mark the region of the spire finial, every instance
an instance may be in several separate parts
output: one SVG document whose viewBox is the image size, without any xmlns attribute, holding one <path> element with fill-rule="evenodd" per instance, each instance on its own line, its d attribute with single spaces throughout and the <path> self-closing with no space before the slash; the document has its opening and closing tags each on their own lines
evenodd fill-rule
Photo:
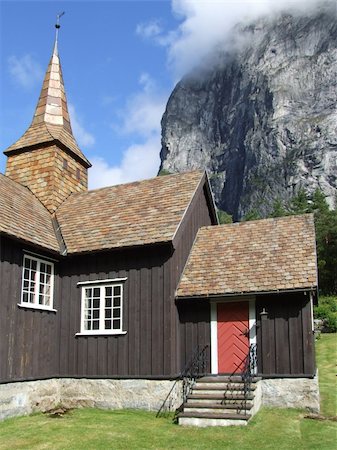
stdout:
<svg viewBox="0 0 337 450">
<path fill-rule="evenodd" d="M 55 26 L 56 30 L 55 41 L 54 52 L 56 52 L 57 51 L 58 35 L 59 30 L 60 26 L 60 18 L 66 13 L 64 12 L 57 14 L 57 17 Z"/>
</svg>

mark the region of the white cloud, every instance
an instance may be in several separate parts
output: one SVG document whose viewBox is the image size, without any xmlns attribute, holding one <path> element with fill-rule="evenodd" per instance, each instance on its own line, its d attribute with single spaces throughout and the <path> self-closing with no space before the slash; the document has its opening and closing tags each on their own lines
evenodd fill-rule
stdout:
<svg viewBox="0 0 337 450">
<path fill-rule="evenodd" d="M 119 165 L 111 166 L 101 157 L 91 157 L 92 168 L 89 173 L 89 188 L 93 189 L 105 186 L 109 186 L 149 178 L 156 176 L 160 162 L 159 154 L 160 146 L 160 134 L 147 138 L 143 143 L 129 146 L 123 154 L 122 162 Z"/>
<path fill-rule="evenodd" d="M 43 76 L 43 72 L 41 66 L 34 59 L 29 53 L 21 57 L 13 55 L 8 58 L 8 63 L 9 71 L 12 76 L 16 82 L 20 85 L 25 88 L 30 88 L 37 82 L 41 82 Z"/>
<path fill-rule="evenodd" d="M 89 179 L 90 188 L 96 188 L 104 186 L 118 184 L 152 177 L 156 175 L 160 166 L 161 130 L 160 122 L 164 111 L 167 99 L 167 95 L 160 91 L 155 82 L 147 73 L 142 73 L 139 79 L 140 91 L 131 96 L 126 103 L 125 108 L 120 113 L 121 123 L 112 127 L 124 134 L 132 136 L 136 135 L 140 136 L 140 142 L 129 146 L 123 153 L 121 162 L 117 165 L 111 166 L 102 158 L 94 156 L 90 158 L 93 166 L 90 170 Z"/>
<path fill-rule="evenodd" d="M 95 142 L 95 139 L 93 135 L 87 131 L 85 129 L 81 122 L 81 119 L 79 118 L 75 108 L 73 104 L 69 103 L 68 102 L 68 107 L 71 123 L 72 128 L 74 135 L 80 146 L 88 147 L 92 146 Z"/>
<path fill-rule="evenodd" d="M 305 11 L 319 3 L 323 3 L 326 0 L 204 0 L 171 0 L 173 13 L 180 22 L 177 28 L 166 33 L 159 28 L 150 33 L 152 21 L 148 23 L 149 31 L 146 37 L 151 39 L 157 44 L 168 46 L 168 63 L 176 78 L 180 78 L 185 73 L 202 61 L 207 54 L 219 44 L 224 45 L 233 39 L 233 28 L 236 24 L 253 20 L 260 16 L 278 12 L 282 10 Z M 140 30 L 147 30 L 146 26 L 143 24 L 138 26 Z"/>
<path fill-rule="evenodd" d="M 158 20 L 153 20 L 146 23 L 141 23 L 137 25 L 136 30 L 136 34 L 137 34 L 143 38 L 147 39 L 155 37 L 161 34 L 163 30 L 162 29 L 160 25 Z"/>
<path fill-rule="evenodd" d="M 167 93 L 160 92 L 154 80 L 147 73 L 143 73 L 140 77 L 139 82 L 141 86 L 141 90 L 129 98 L 123 111 L 120 112 L 121 124 L 116 128 L 123 133 L 128 134 L 138 134 L 146 138 L 154 134 L 160 133 L 160 123 L 167 101 Z"/>
</svg>

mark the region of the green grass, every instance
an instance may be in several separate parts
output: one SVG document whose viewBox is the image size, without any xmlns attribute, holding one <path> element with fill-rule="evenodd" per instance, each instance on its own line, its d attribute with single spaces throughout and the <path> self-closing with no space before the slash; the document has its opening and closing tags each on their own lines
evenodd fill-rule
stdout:
<svg viewBox="0 0 337 450">
<path fill-rule="evenodd" d="M 319 369 L 319 381 L 321 400 L 321 413 L 330 416 L 337 416 L 337 334 L 333 334 L 322 334 L 316 344 L 316 355 L 317 365 Z"/>
<path fill-rule="evenodd" d="M 215 449 L 248 450 L 254 449 L 293 450 L 336 450 L 337 434 L 337 422 L 330 420 L 315 420 L 307 418 L 304 410 L 278 409 L 269 409 L 263 408 L 250 422 L 247 427 L 210 428 L 200 429 L 192 427 L 182 427 L 172 424 L 170 418 L 156 419 L 153 412 L 123 410 L 111 411 L 92 409 L 80 409 L 72 411 L 61 418 L 51 418 L 46 415 L 38 414 L 26 417 L 10 419 L 0 423 L 0 449 L 22 450 L 29 449 L 55 449 L 80 450 L 121 449 L 125 450 L 140 449 Z M 336 415 L 336 334 L 322 335 L 317 344 L 317 358 L 320 371 L 320 384 L 322 395 L 322 413 L 328 416 Z"/>
</svg>

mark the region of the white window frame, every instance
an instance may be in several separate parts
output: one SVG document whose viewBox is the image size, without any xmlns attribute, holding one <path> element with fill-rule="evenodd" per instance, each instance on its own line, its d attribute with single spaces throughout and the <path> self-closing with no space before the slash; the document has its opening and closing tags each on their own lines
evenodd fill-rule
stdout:
<svg viewBox="0 0 337 450">
<path fill-rule="evenodd" d="M 52 261 L 43 259 L 39 257 L 28 254 L 24 254 L 23 261 L 22 272 L 21 295 L 20 303 L 18 303 L 18 307 L 49 311 L 56 312 L 56 309 L 53 308 L 54 294 L 54 264 Z M 49 265 L 51 269 L 50 278 L 50 298 L 49 305 L 39 303 L 39 299 L 41 280 L 40 281 L 41 268 L 41 264 Z M 35 283 L 33 295 L 33 302 L 24 301 L 24 293 L 26 293 L 26 289 L 24 287 L 24 282 L 28 280 L 25 278 L 26 260 L 35 261 L 36 263 L 36 269 L 34 283 Z"/>
<path fill-rule="evenodd" d="M 109 335 L 123 335 L 127 333 L 123 329 L 124 283 L 127 278 L 117 278 L 115 279 L 103 280 L 80 282 L 76 284 L 81 288 L 81 319 L 80 332 L 75 334 L 77 336 L 86 336 Z M 89 330 L 85 329 L 85 324 L 86 316 L 85 318 L 86 290 L 87 288 L 92 289 L 97 288 L 100 290 L 99 299 L 99 328 Z M 115 287 L 120 287 L 120 319 L 120 329 L 105 329 L 105 320 L 114 320 L 113 313 L 113 302 L 114 296 L 112 293 L 111 302 L 111 318 L 106 318 L 105 313 L 106 307 L 105 302 L 106 298 L 105 293 L 105 288 L 111 288 L 113 293 Z"/>
</svg>

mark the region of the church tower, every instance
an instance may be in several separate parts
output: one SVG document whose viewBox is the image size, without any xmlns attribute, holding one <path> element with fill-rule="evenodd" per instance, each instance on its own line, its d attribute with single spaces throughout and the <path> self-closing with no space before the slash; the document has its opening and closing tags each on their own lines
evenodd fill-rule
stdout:
<svg viewBox="0 0 337 450">
<path fill-rule="evenodd" d="M 87 191 L 88 169 L 91 165 L 78 146 L 72 132 L 58 51 L 58 32 L 59 24 L 57 23 L 56 37 L 52 55 L 46 73 L 32 123 L 22 137 L 3 152 L 7 157 L 6 176 L 19 183 L 28 187 L 52 214 L 59 206 L 72 192 Z"/>
</svg>

